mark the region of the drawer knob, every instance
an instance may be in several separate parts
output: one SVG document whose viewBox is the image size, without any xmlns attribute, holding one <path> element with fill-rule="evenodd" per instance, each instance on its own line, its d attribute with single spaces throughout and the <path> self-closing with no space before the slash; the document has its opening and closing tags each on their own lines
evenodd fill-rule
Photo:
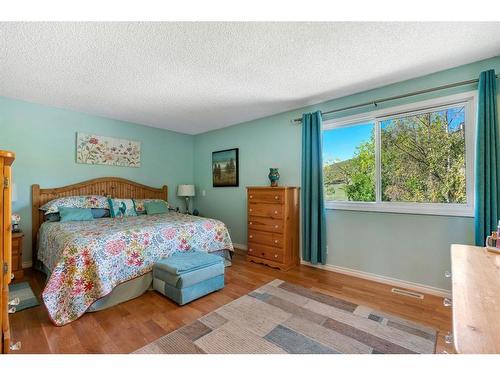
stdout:
<svg viewBox="0 0 500 375">
<path fill-rule="evenodd" d="M 254 210 L 251 208 L 248 210 L 251 212 Z"/>
<path fill-rule="evenodd" d="M 276 210 L 275 209 L 274 214 L 278 214 L 278 211 Z"/>
<path fill-rule="evenodd" d="M 274 258 L 278 258 L 278 255 L 276 254 L 275 253 Z"/>
<path fill-rule="evenodd" d="M 279 241 L 278 240 L 274 240 L 274 242 L 276 245 Z"/>
<path fill-rule="evenodd" d="M 253 237 L 253 235 L 249 235 L 249 238 L 252 239 Z"/>
<path fill-rule="evenodd" d="M 274 198 L 276 199 L 274 200 L 278 200 L 279 198 L 277 194 Z"/>
<path fill-rule="evenodd" d="M 263 256 L 266 254 L 263 252 L 260 254 Z"/>
<path fill-rule="evenodd" d="M 253 199 L 253 195 L 249 195 L 251 196 L 248 198 Z"/>
<path fill-rule="evenodd" d="M 249 252 L 253 252 L 253 249 L 251 248 L 249 248 Z"/>
<path fill-rule="evenodd" d="M 447 307 L 451 307 L 452 305 L 452 300 L 449 298 L 445 297 L 443 300 L 443 306 Z"/>
<path fill-rule="evenodd" d="M 253 225 L 253 222 L 248 223 L 251 225 Z"/>
<path fill-rule="evenodd" d="M 13 344 L 10 344 L 9 349 L 12 351 L 17 351 L 21 349 L 21 345 L 22 346 L 20 341 L 17 342 Z"/>
<path fill-rule="evenodd" d="M 12 300 L 8 302 L 8 305 L 11 306 L 16 306 L 20 304 L 20 299 L 17 297 Z"/>
<path fill-rule="evenodd" d="M 278 227 L 278 225 L 273 226 L 277 229 Z"/>
<path fill-rule="evenodd" d="M 452 276 L 452 275 L 451 271 L 446 271 L 444 274 L 445 278 L 451 278 Z"/>
</svg>

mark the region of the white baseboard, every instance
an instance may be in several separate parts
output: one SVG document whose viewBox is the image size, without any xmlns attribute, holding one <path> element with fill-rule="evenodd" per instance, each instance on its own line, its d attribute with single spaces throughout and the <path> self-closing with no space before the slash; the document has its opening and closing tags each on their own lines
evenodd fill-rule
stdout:
<svg viewBox="0 0 500 375">
<path fill-rule="evenodd" d="M 31 268 L 32 266 L 32 261 L 23 261 L 22 263 L 22 267 L 23 269 L 27 268 Z"/>
<path fill-rule="evenodd" d="M 246 252 L 247 248 L 247 245 L 243 244 L 233 243 L 233 247 L 237 248 L 241 250 L 245 250 Z"/>
<path fill-rule="evenodd" d="M 451 297 L 451 290 L 442 289 L 426 285 L 384 276 L 371 273 L 328 264 L 324 265 L 314 265 L 308 262 L 301 260 L 301 264 L 347 275 L 394 286 L 440 297 Z"/>
</svg>

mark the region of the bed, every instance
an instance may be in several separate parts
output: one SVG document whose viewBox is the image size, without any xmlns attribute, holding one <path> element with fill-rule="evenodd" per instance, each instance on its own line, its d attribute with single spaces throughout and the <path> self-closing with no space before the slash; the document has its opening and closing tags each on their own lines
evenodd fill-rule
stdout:
<svg viewBox="0 0 500 375">
<path fill-rule="evenodd" d="M 166 185 L 159 189 L 146 186 L 128 180 L 112 177 L 96 179 L 64 187 L 52 189 L 42 189 L 37 185 L 32 186 L 33 206 L 33 229 L 34 257 L 37 261 L 38 268 L 46 272 L 48 276 L 46 285 L 42 293 L 42 298 L 53 324 L 60 326 L 67 324 L 77 319 L 86 312 L 103 309 L 138 296 L 145 292 L 151 285 L 151 270 L 155 261 L 163 257 L 168 257 L 176 251 L 187 251 L 196 249 L 216 254 L 224 257 L 230 262 L 229 254 L 234 250 L 226 226 L 221 221 L 172 212 L 155 215 L 146 215 L 118 218 L 104 218 L 87 221 L 53 222 L 43 222 L 43 213 L 39 209 L 44 203 L 59 197 L 78 195 L 101 195 L 122 198 L 147 199 L 167 199 L 168 191 Z"/>
</svg>

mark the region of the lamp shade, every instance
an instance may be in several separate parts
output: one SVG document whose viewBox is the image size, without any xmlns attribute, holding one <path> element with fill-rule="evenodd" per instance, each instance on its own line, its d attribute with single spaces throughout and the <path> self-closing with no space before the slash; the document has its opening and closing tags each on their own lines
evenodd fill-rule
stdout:
<svg viewBox="0 0 500 375">
<path fill-rule="evenodd" d="M 17 187 L 15 183 L 12 184 L 11 194 L 11 198 L 12 202 L 14 202 L 18 200 Z"/>
<path fill-rule="evenodd" d="M 194 185 L 178 185 L 177 196 L 186 197 L 196 196 L 195 195 L 195 189 Z"/>
</svg>

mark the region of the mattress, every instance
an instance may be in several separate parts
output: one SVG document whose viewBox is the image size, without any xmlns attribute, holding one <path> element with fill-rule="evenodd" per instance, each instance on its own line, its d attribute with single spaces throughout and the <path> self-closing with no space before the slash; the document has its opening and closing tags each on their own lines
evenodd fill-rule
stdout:
<svg viewBox="0 0 500 375">
<path fill-rule="evenodd" d="M 107 218 L 85 221 L 42 223 L 39 234 L 38 258 L 51 274 L 42 293 L 42 298 L 51 319 L 55 325 L 64 325 L 75 320 L 91 308 L 96 309 L 94 303 L 110 295 L 117 286 L 143 276 L 151 272 L 153 265 L 158 259 L 172 255 L 174 252 L 195 249 L 220 255 L 229 259 L 228 253 L 234 249 L 226 226 L 222 221 L 171 212 L 166 214 L 133 216 L 121 219 Z M 147 282 L 142 279 L 139 285 L 143 290 Z M 128 288 L 121 288 L 123 293 Z"/>
</svg>

